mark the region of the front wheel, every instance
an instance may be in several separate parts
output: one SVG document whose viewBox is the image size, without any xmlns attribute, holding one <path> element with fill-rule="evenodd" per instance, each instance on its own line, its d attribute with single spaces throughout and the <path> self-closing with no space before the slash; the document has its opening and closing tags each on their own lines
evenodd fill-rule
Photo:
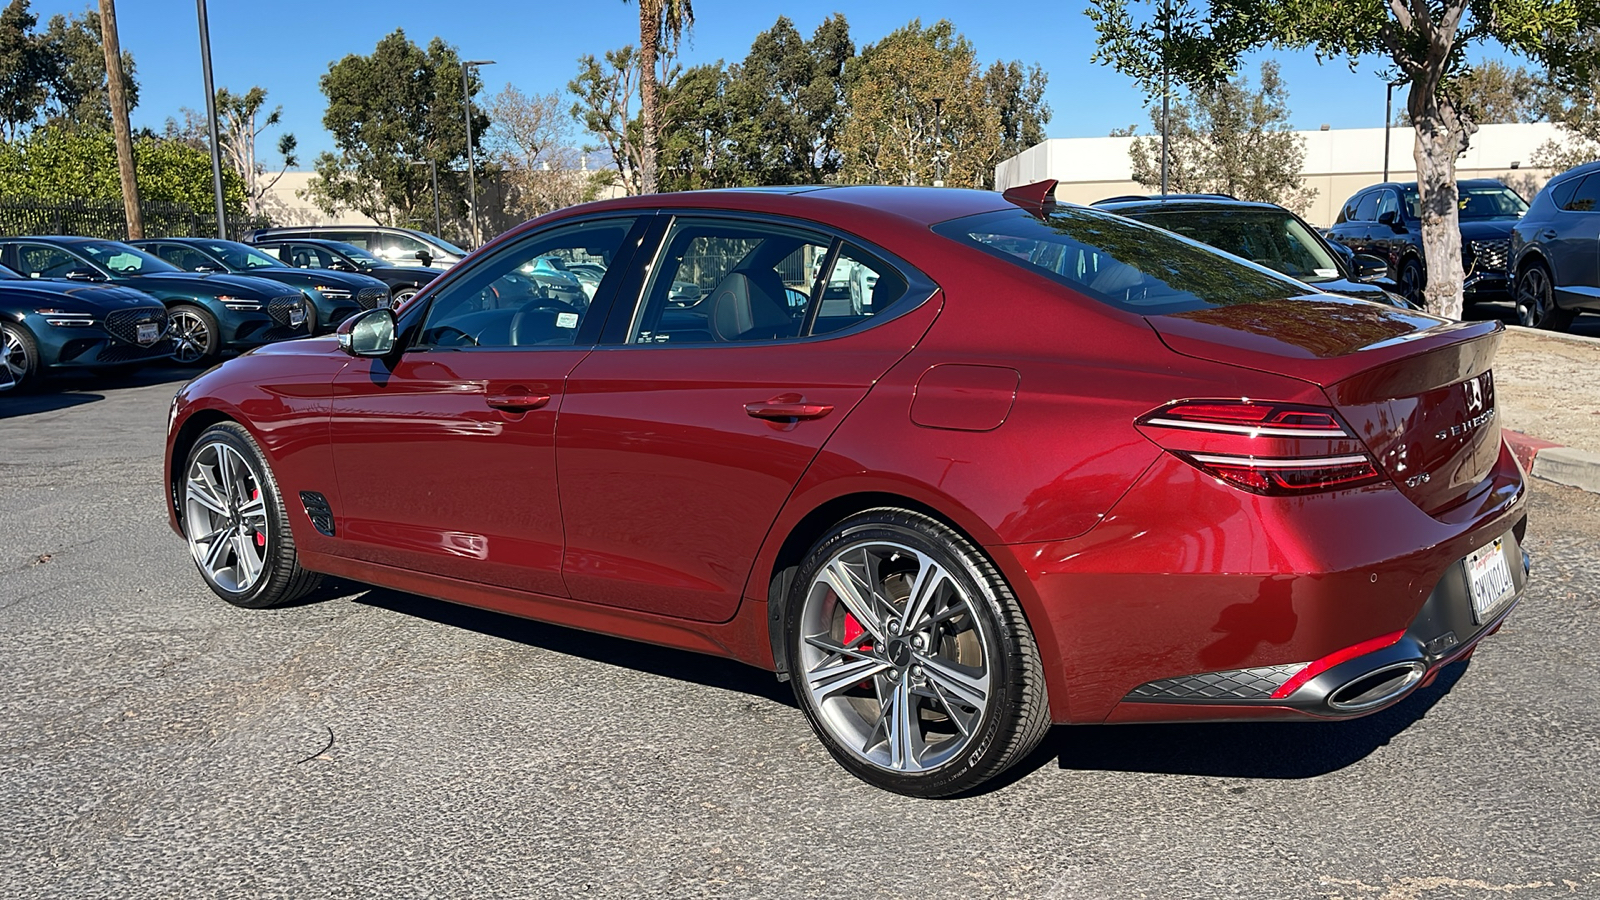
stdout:
<svg viewBox="0 0 1600 900">
<path fill-rule="evenodd" d="M 214 593 L 230 603 L 246 608 L 264 608 L 291 602 L 317 587 L 321 576 L 301 569 L 284 504 L 269 466 L 249 432 L 235 422 L 221 422 L 203 431 L 188 455 L 180 495 L 184 529 L 192 555 L 204 580 Z"/>
<path fill-rule="evenodd" d="M 212 313 L 202 307 L 184 304 L 173 307 L 169 314 L 169 328 L 176 362 L 183 365 L 196 365 L 213 362 L 220 353 L 220 332 L 217 320 Z"/>
<path fill-rule="evenodd" d="M 1041 658 L 1020 606 L 999 571 L 972 543 L 940 522 L 914 512 L 887 508 L 868 511 L 839 523 L 816 544 L 801 567 L 788 600 L 786 630 L 793 690 L 813 729 L 836 760 L 859 778 L 881 788 L 913 796 L 940 797 L 974 789 L 1027 755 L 1045 735 L 1050 723 Z"/>
<path fill-rule="evenodd" d="M 408 286 L 396 289 L 391 296 L 391 308 L 398 308 L 412 299 L 421 289 L 414 286 Z"/>
<path fill-rule="evenodd" d="M 1573 320 L 1575 313 L 1558 308 L 1555 303 L 1552 280 L 1548 270 L 1540 263 L 1531 263 L 1519 275 L 1516 282 L 1516 308 L 1519 324 L 1531 328 L 1560 331 L 1568 330 Z"/>
<path fill-rule="evenodd" d="M 0 363 L 9 369 L 15 390 L 20 391 L 33 387 L 39 377 L 40 364 L 37 343 L 30 332 L 22 326 L 9 324 L 0 325 Z"/>
</svg>

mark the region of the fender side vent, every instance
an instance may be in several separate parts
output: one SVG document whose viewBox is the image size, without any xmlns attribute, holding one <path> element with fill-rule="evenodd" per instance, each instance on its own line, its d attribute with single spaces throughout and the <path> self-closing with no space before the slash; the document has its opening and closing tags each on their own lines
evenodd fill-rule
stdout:
<svg viewBox="0 0 1600 900">
<path fill-rule="evenodd" d="M 310 521 L 318 532 L 329 537 L 335 536 L 335 527 L 334 516 L 326 498 L 321 493 L 306 491 L 301 491 L 300 497 Z"/>
</svg>

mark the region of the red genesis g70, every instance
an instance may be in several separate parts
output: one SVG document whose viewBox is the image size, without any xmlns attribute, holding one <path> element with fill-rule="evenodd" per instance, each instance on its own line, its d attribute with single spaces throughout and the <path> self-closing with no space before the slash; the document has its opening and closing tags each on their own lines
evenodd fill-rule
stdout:
<svg viewBox="0 0 1600 900">
<path fill-rule="evenodd" d="M 1491 367 L 1503 326 L 1457 322 L 1325 293 L 1151 226 L 1050 200 L 1047 182 L 1007 193 L 884 186 L 760 189 L 625 198 L 566 209 L 530 222 L 477 251 L 399 310 L 365 310 L 332 335 L 265 346 L 213 369 L 182 388 L 171 411 L 166 474 L 171 518 L 212 591 L 240 607 L 267 607 L 302 597 L 323 574 L 740 661 L 786 677 L 816 734 L 840 764 L 871 784 L 912 795 L 942 796 L 972 789 L 1030 752 L 1051 724 L 1351 718 L 1398 703 L 1498 627 L 1528 579 L 1522 472 L 1500 437 Z M 546 269 L 590 272 L 593 290 L 550 294 Z"/>
</svg>

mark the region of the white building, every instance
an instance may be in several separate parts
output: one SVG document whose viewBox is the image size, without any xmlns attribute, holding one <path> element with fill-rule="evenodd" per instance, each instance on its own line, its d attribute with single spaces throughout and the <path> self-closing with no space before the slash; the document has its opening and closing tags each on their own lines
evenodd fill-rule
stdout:
<svg viewBox="0 0 1600 900">
<path fill-rule="evenodd" d="M 1058 180 L 1055 196 L 1059 201 L 1085 204 L 1116 195 L 1152 193 L 1151 189 L 1132 180 L 1129 150 L 1132 137 L 1051 138 L 997 165 L 996 186 L 998 190 L 1051 178 Z M 1383 181 L 1385 128 L 1298 132 L 1305 140 L 1304 178 L 1306 186 L 1316 190 L 1316 197 L 1303 215 L 1315 226 L 1331 225 L 1344 201 L 1364 187 Z M 1548 123 L 1482 125 L 1457 163 L 1459 178 L 1495 178 L 1503 181 L 1530 199 L 1553 173 L 1527 167 L 1534 151 L 1548 140 L 1559 140 L 1557 127 Z M 1415 181 L 1414 132 L 1410 127 L 1390 129 L 1389 181 Z"/>
</svg>

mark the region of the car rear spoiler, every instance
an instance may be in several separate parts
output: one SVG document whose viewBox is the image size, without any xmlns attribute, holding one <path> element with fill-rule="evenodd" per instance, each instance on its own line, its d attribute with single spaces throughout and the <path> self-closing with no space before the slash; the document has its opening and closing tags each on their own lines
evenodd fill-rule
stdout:
<svg viewBox="0 0 1600 900">
<path fill-rule="evenodd" d="M 1054 179 L 1047 179 L 1031 184 L 1015 186 L 1004 191 L 1002 195 L 1004 199 L 1043 219 L 1046 208 L 1055 205 L 1053 193 L 1058 181 Z"/>
</svg>

